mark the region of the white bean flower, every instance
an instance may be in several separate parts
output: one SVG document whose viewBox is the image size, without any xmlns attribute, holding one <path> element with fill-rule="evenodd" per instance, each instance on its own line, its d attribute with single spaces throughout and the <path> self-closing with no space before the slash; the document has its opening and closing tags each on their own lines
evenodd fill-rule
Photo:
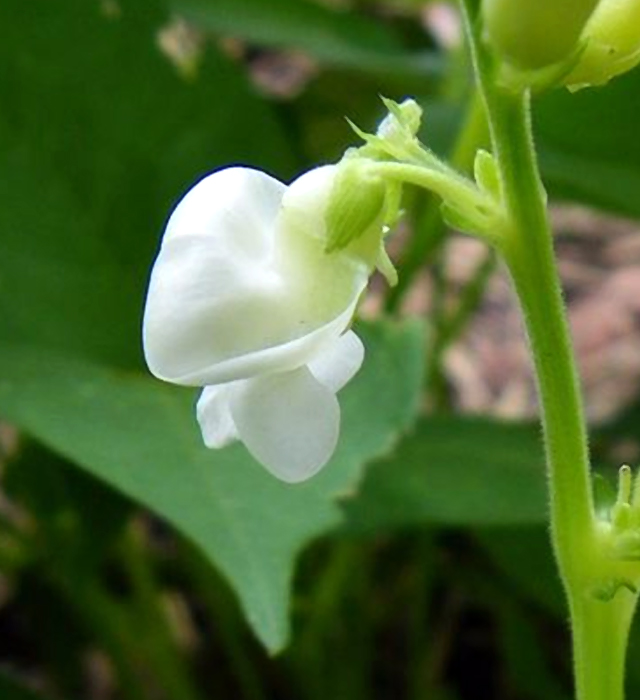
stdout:
<svg viewBox="0 0 640 700">
<path fill-rule="evenodd" d="M 197 404 L 197 416 L 206 445 L 216 449 L 240 439 L 255 458 L 277 477 L 290 483 L 305 480 L 317 472 L 330 458 L 338 441 L 340 414 L 337 392 L 355 375 L 364 359 L 363 344 L 349 326 L 381 247 L 382 210 L 367 222 L 367 229 L 376 232 L 331 251 L 327 214 L 339 166 L 324 166 L 304 174 L 288 187 L 261 171 L 236 166 L 208 175 L 187 193 L 170 217 L 151 276 L 143 324 L 144 350 L 149 369 L 159 378 L 177 384 L 204 387 Z"/>
</svg>

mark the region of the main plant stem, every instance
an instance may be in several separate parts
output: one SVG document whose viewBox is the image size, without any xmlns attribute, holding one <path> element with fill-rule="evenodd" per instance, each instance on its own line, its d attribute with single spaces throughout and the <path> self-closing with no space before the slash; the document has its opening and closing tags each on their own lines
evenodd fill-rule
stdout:
<svg viewBox="0 0 640 700">
<path fill-rule="evenodd" d="M 502 253 L 509 268 L 522 310 L 536 373 L 547 455 L 553 540 L 564 577 L 578 574 L 584 559 L 584 544 L 590 540 L 594 522 L 589 470 L 587 439 L 581 396 L 555 260 L 543 189 L 539 178 L 530 132 L 528 95 L 498 94 L 491 95 L 491 118 L 495 152 L 501 172 L 504 198 L 510 229 L 505 237 Z"/>
<path fill-rule="evenodd" d="M 574 650 L 574 661 L 577 700 L 624 700 L 625 660 L 629 631 L 637 598 L 626 589 L 617 593 L 611 601 L 605 602 L 579 594 L 570 601 Z"/>
<path fill-rule="evenodd" d="M 636 596 L 625 590 L 618 591 L 608 602 L 596 598 L 595 591 L 599 579 L 610 572 L 610 563 L 600 549 L 592 494 L 587 436 L 580 388 L 555 258 L 544 189 L 539 174 L 531 130 L 530 99 L 527 90 L 509 90 L 498 86 L 491 57 L 484 51 L 474 0 L 462 0 L 478 83 L 485 102 L 494 152 L 500 173 L 506 224 L 502 241 L 498 246 L 510 271 L 524 319 L 536 376 L 545 442 L 550 500 L 551 533 L 554 550 L 569 602 L 574 650 L 574 669 L 577 700 L 623 700 L 625 652 Z"/>
<path fill-rule="evenodd" d="M 580 390 L 555 261 L 543 190 L 539 179 L 530 132 L 528 96 L 501 95 L 493 100 L 492 111 L 496 153 L 502 173 L 505 199 L 512 228 L 508 233 L 503 250 L 522 310 L 536 373 L 547 457 L 552 543 L 569 602 L 574 650 L 574 673 L 577 700 L 623 700 L 625 649 L 635 601 L 629 592 L 621 590 L 611 601 L 603 602 L 593 596 L 594 563 L 598 558 L 586 431 Z"/>
<path fill-rule="evenodd" d="M 491 108 L 496 153 L 502 173 L 505 199 L 512 227 L 503 250 L 522 310 L 536 373 L 547 457 L 552 540 L 561 575 L 569 598 L 574 648 L 574 672 L 578 700 L 622 700 L 624 696 L 624 665 L 627 636 L 634 607 L 632 597 L 627 591 L 620 591 L 612 601 L 604 602 L 592 597 L 590 569 L 597 545 L 590 478 L 587 438 L 580 390 L 555 261 L 543 190 L 540 183 L 530 131 L 528 96 L 505 94 L 493 97 Z"/>
</svg>

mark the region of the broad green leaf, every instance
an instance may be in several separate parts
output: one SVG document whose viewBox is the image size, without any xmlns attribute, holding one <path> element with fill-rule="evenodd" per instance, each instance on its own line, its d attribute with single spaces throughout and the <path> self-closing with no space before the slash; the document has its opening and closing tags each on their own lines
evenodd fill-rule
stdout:
<svg viewBox="0 0 640 700">
<path fill-rule="evenodd" d="M 553 196 L 576 200 L 626 215 L 640 218 L 640 141 L 637 136 L 640 105 L 640 70 L 636 70 L 621 78 L 614 79 L 605 88 L 587 89 L 571 95 L 565 90 L 556 90 L 534 105 L 536 133 L 543 174 Z"/>
<path fill-rule="evenodd" d="M 406 438 L 392 456 L 375 464 L 368 471 L 358 495 L 344 503 L 350 527 L 364 531 L 429 523 L 449 525 L 498 525 L 542 523 L 546 519 L 544 462 L 540 437 L 537 430 L 533 427 L 472 418 L 434 418 L 422 418 L 413 433 Z"/>
<path fill-rule="evenodd" d="M 242 72 L 210 49 L 196 81 L 186 82 L 157 48 L 157 29 L 167 19 L 152 0 L 123 3 L 119 15 L 104 14 L 107 3 L 61 0 L 57 2 L 8 0 L 0 4 L 3 40 L 0 44 L 0 250 L 0 338 L 45 344 L 128 366 L 140 363 L 139 325 L 147 275 L 165 219 L 181 193 L 208 171 L 243 161 L 287 177 L 293 170 L 293 161 L 285 134 L 266 103 L 253 95 Z"/>
<path fill-rule="evenodd" d="M 374 73 L 429 76 L 440 70 L 441 62 L 433 51 L 409 53 L 389 27 L 347 10 L 338 11 L 309 0 L 188 0 L 167 0 L 168 4 L 178 13 L 201 27 L 223 35 L 235 36 L 257 44 L 280 48 L 300 48 L 327 65 L 355 68 Z"/>
<path fill-rule="evenodd" d="M 279 649 L 286 643 L 288 633 L 287 612 L 289 591 L 295 556 L 311 539 L 340 524 L 340 511 L 333 499 L 354 489 L 365 462 L 390 450 L 399 432 L 408 427 L 418 409 L 423 356 L 422 327 L 406 324 L 402 326 L 377 325 L 361 328 L 368 356 L 359 376 L 341 393 L 343 428 L 339 447 L 333 460 L 316 479 L 295 488 L 278 482 L 250 458 L 240 444 L 221 451 L 208 451 L 202 444 L 193 413 L 193 392 L 167 386 L 142 374 L 115 369 L 38 348 L 0 346 L 0 414 L 132 498 L 154 510 L 199 546 L 231 582 L 254 629 L 271 651 Z"/>
</svg>

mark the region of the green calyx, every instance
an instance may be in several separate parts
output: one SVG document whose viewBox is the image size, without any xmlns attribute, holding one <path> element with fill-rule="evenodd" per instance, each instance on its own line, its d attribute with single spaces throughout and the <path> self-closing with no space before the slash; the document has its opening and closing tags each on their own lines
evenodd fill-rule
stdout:
<svg viewBox="0 0 640 700">
<path fill-rule="evenodd" d="M 349 152 L 338 166 L 325 216 L 326 234 L 325 254 L 343 252 L 361 260 L 371 268 L 377 268 L 393 287 L 397 282 L 397 273 L 384 247 L 384 238 L 399 218 L 402 189 L 397 182 L 387 181 L 370 168 L 370 161 L 359 157 L 356 151 Z"/>
<path fill-rule="evenodd" d="M 349 150 L 337 166 L 324 218 L 326 234 L 324 248 L 326 254 L 342 253 L 364 262 L 372 269 L 377 268 L 393 286 L 397 281 L 397 274 L 384 248 L 384 238 L 400 217 L 403 185 L 416 186 L 430 191 L 442 199 L 441 211 L 446 222 L 458 230 L 483 239 L 492 245 L 499 245 L 509 228 L 504 208 L 501 178 L 494 155 L 480 149 L 476 156 L 473 180 L 457 172 L 443 162 L 417 139 L 423 110 L 412 100 L 398 103 L 382 98 L 389 111 L 374 135 L 353 127 L 365 142 L 363 146 Z"/>
<path fill-rule="evenodd" d="M 372 230 L 381 232 L 386 198 L 386 184 L 380 177 L 369 174 L 358 158 L 347 158 L 338 167 L 339 169 L 334 181 L 329 205 L 325 219 L 328 233 L 325 252 L 330 253 L 343 249 Z"/>
<path fill-rule="evenodd" d="M 422 121 L 423 113 L 422 109 L 412 98 L 399 103 L 384 97 L 380 98 L 389 112 L 380 124 L 375 134 L 367 133 L 349 121 L 350 126 L 358 136 L 364 140 L 365 144 L 358 149 L 359 155 L 374 160 L 393 160 L 408 163 L 428 165 L 435 167 L 443 166 L 436 155 L 420 142 L 417 136 Z"/>
<path fill-rule="evenodd" d="M 366 133 L 350 122 L 353 129 L 365 142 L 362 147 L 348 150 L 338 166 L 325 216 L 327 234 L 325 252 L 329 254 L 344 251 L 365 261 L 370 267 L 379 269 L 391 285 L 397 284 L 397 273 L 384 247 L 383 239 L 400 218 L 401 212 L 402 184 L 395 179 L 382 176 L 373 165 L 391 160 L 411 160 L 429 158 L 428 152 L 419 142 L 416 135 L 421 123 L 422 110 L 415 101 L 409 100 L 399 103 L 381 98 L 389 112 L 375 134 Z"/>
</svg>

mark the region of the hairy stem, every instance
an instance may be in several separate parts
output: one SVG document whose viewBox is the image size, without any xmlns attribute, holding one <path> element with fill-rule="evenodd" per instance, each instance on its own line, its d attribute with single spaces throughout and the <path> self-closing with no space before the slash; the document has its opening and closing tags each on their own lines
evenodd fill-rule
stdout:
<svg viewBox="0 0 640 700">
<path fill-rule="evenodd" d="M 429 197 L 417 223 L 417 228 L 399 264 L 401 272 L 397 286 L 390 291 L 387 298 L 387 310 L 392 311 L 397 309 L 418 272 L 443 241 L 446 231 L 446 227 L 440 211 L 440 201 L 431 195 L 425 195 Z M 483 103 L 478 92 L 474 91 L 468 101 L 467 111 L 459 134 L 451 152 L 450 159 L 451 165 L 462 172 L 472 171 L 474 157 L 478 148 L 486 145 L 487 137 L 487 126 Z"/>
<path fill-rule="evenodd" d="M 552 543 L 569 602 L 574 646 L 574 673 L 578 700 L 624 700 L 624 666 L 628 632 L 637 596 L 626 590 L 615 592 L 610 600 L 604 601 L 596 597 L 594 586 L 610 579 L 617 565 L 601 550 L 592 495 L 587 437 L 582 400 L 556 263 L 546 207 L 546 196 L 539 174 L 531 129 L 529 91 L 502 89 L 495 80 L 494 59 L 483 46 L 475 0 L 461 0 L 477 78 L 486 106 L 494 153 L 500 173 L 506 227 L 498 245 L 511 274 L 524 319 L 537 381 L 548 467 Z"/>
</svg>

